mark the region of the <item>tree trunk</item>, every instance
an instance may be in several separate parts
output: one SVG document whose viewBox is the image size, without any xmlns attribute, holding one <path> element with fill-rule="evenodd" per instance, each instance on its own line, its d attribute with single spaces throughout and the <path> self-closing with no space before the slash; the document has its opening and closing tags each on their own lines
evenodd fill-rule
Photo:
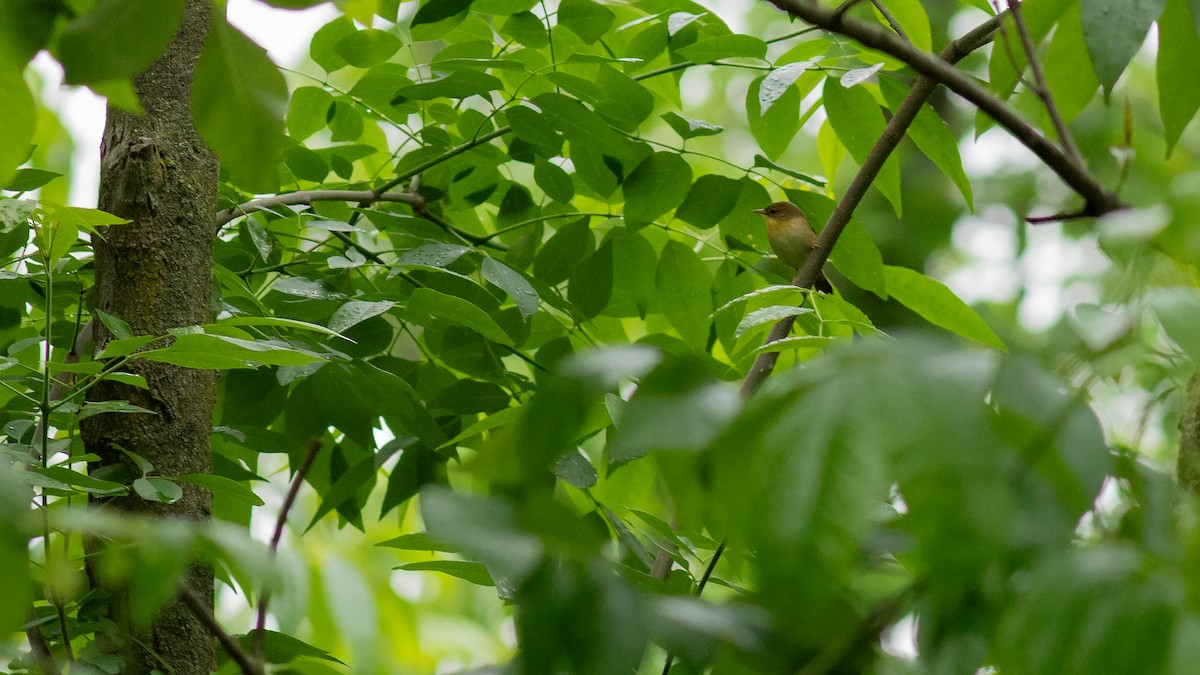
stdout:
<svg viewBox="0 0 1200 675">
<path fill-rule="evenodd" d="M 171 328 L 203 323 L 210 319 L 214 219 L 219 162 L 195 132 L 191 116 L 190 89 L 197 59 L 210 23 L 211 3 L 207 0 L 190 0 L 183 24 L 165 54 L 134 80 L 134 88 L 146 114 L 140 116 L 109 106 L 102 148 L 99 208 L 133 221 L 104 229 L 103 237 L 93 237 L 95 265 L 95 307 L 127 321 L 136 335 L 162 334 Z M 101 467 L 128 462 L 117 445 L 139 454 L 153 464 L 156 473 L 168 476 L 211 472 L 211 434 L 215 373 L 147 362 L 136 362 L 130 368 L 147 379 L 148 391 L 105 381 L 90 392 L 90 400 L 125 399 L 157 414 L 104 414 L 84 420 L 82 432 L 87 450 L 102 457 Z M 181 602 L 169 603 L 147 631 L 141 628 L 125 652 L 127 673 L 146 673 L 167 663 L 180 675 L 211 672 L 215 667 L 214 639 Z M 183 499 L 170 505 L 144 501 L 135 496 L 108 501 L 108 507 L 158 516 L 205 520 L 211 517 L 211 493 L 185 484 Z M 194 565 L 185 582 L 211 605 L 213 596 L 212 569 Z M 113 618 L 128 623 L 121 598 L 113 600 Z M 96 323 L 96 348 L 112 337 Z"/>
</svg>

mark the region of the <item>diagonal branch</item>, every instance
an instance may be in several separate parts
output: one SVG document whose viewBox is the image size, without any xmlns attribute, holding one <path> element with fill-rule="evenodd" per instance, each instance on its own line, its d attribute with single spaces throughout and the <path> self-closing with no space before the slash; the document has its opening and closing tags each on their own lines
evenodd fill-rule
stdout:
<svg viewBox="0 0 1200 675">
<path fill-rule="evenodd" d="M 925 52 L 880 27 L 838 16 L 836 9 L 827 8 L 809 0 L 767 0 L 772 4 L 791 15 L 825 30 L 850 37 L 866 47 L 886 53 L 903 61 L 923 76 L 944 85 L 978 107 L 1011 133 L 1086 201 L 1083 210 L 1087 215 L 1098 216 L 1121 207 L 1116 195 L 1102 187 L 1081 163 L 1076 161 L 1032 127 L 1011 108 L 968 75 L 944 59 Z"/>
<path fill-rule="evenodd" d="M 1045 79 L 1044 72 L 1037 57 L 1037 51 L 1023 17 L 1022 1 L 1009 0 L 1009 6 L 1013 21 L 1027 55 L 1027 61 L 1034 80 L 1033 92 L 1042 100 L 1065 152 L 1072 160 L 1082 165 L 1084 160 L 1054 101 Z"/>
<path fill-rule="evenodd" d="M 295 474 L 287 494 L 281 507 L 269 546 L 272 558 L 276 555 L 290 511 L 297 498 L 300 489 L 315 461 L 323 444 L 323 438 L 317 437 L 310 442 L 305 458 Z M 257 657 L 261 660 L 264 654 L 265 625 L 268 605 L 270 598 L 270 591 L 264 590 L 258 606 L 256 620 L 256 627 L 254 635 L 254 651 Z"/>
<path fill-rule="evenodd" d="M 937 86 L 938 80 L 923 75 L 914 85 L 901 105 L 896 109 L 883 134 L 872 149 L 836 206 L 819 236 L 817 244 L 791 282 L 801 288 L 811 288 L 817 279 L 837 240 L 849 222 L 851 216 L 887 159 L 898 145 L 921 108 Z M 946 63 L 955 63 L 991 40 L 991 36 L 1000 25 L 1005 15 L 1001 14 L 990 19 L 966 35 L 951 43 L 939 56 Z M 752 365 L 741 387 L 742 396 L 747 397 L 756 392 L 773 370 L 779 357 L 779 352 L 764 352 L 759 355 Z M 796 317 L 788 317 L 775 324 L 767 338 L 765 345 L 787 337 Z"/>
<path fill-rule="evenodd" d="M 206 628 L 218 641 L 229 655 L 245 674 L 252 675 L 263 675 L 263 669 L 241 646 L 229 633 L 222 628 L 209 607 L 191 587 L 184 586 L 179 595 L 180 599 Z"/>
</svg>

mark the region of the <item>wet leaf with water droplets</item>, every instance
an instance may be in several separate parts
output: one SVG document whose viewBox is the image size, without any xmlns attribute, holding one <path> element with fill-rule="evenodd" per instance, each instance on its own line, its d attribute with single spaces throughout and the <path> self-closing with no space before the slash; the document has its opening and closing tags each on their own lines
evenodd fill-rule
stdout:
<svg viewBox="0 0 1200 675">
<path fill-rule="evenodd" d="M 386 312 L 395 304 L 389 301 L 370 302 L 366 301 L 349 301 L 338 308 L 331 317 L 329 321 L 329 328 L 337 332 L 342 332 L 365 320 Z"/>
<path fill-rule="evenodd" d="M 345 298 L 343 294 L 326 289 L 320 281 L 299 277 L 290 277 L 278 281 L 272 286 L 272 290 L 294 296 L 317 299 L 330 299 Z"/>
<path fill-rule="evenodd" d="M 484 276 L 487 280 L 503 290 L 514 300 L 523 318 L 527 319 L 537 311 L 540 298 L 533 286 L 519 273 L 490 257 L 485 257 L 481 269 Z"/>
<path fill-rule="evenodd" d="M 788 64 L 774 70 L 765 77 L 759 89 L 760 116 L 765 114 L 770 108 L 792 85 L 801 74 L 818 63 L 824 57 L 818 56 L 805 61 Z"/>
<path fill-rule="evenodd" d="M 869 79 L 885 65 L 881 62 L 869 67 L 850 70 L 843 74 L 839 81 L 842 86 L 847 88 L 863 82 Z"/>
<path fill-rule="evenodd" d="M 668 32 L 672 37 L 685 27 L 695 21 L 701 18 L 705 14 L 693 14 L 685 12 L 672 13 L 668 18 Z"/>
<path fill-rule="evenodd" d="M 454 262 L 472 249 L 466 246 L 447 244 L 428 244 L 404 253 L 399 260 L 400 264 L 405 264 L 430 267 L 445 268 Z"/>
</svg>

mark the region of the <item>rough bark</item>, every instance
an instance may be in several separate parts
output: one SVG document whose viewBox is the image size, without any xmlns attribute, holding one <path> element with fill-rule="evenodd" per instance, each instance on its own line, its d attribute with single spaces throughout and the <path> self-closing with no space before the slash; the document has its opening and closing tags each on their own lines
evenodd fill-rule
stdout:
<svg viewBox="0 0 1200 675">
<path fill-rule="evenodd" d="M 207 322 L 210 318 L 214 218 L 218 177 L 218 159 L 202 142 L 193 126 L 190 104 L 190 86 L 211 16 L 209 0 L 190 0 L 184 22 L 166 53 L 133 81 L 144 116 L 109 107 L 102 148 L 99 207 L 133 222 L 105 229 L 102 237 L 93 237 L 95 264 L 95 307 L 128 321 L 135 334 L 162 334 L 171 328 Z M 102 457 L 101 467 L 126 461 L 117 445 L 144 456 L 162 476 L 210 472 L 215 373 L 138 361 L 131 368 L 146 378 L 148 391 L 108 382 L 91 390 L 90 400 L 124 399 L 158 414 L 104 414 L 85 420 L 82 431 L 87 450 Z M 139 633 L 125 651 L 127 673 L 145 673 L 166 663 L 179 675 L 208 673 L 215 668 L 214 638 L 180 601 L 167 605 L 148 629 L 132 627 Z M 184 485 L 184 499 L 169 505 L 143 501 L 135 496 L 108 501 L 108 507 L 155 516 L 205 520 L 211 516 L 211 494 L 194 486 Z M 213 570 L 197 565 L 190 569 L 185 581 L 210 607 L 213 601 Z M 120 592 L 113 599 L 113 615 L 119 622 L 126 619 Z M 101 348 L 112 335 L 97 325 L 96 348 Z"/>
</svg>

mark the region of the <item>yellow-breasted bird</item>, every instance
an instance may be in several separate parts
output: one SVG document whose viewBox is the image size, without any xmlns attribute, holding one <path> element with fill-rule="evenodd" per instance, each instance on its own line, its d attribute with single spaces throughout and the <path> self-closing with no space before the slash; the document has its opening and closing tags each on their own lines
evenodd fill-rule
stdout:
<svg viewBox="0 0 1200 675">
<path fill-rule="evenodd" d="M 817 244 L 817 235 L 802 210 L 796 205 L 790 202 L 775 202 L 762 209 L 755 209 L 754 212 L 763 216 L 766 222 L 768 240 L 772 250 L 781 261 L 792 268 L 799 269 Z M 815 285 L 817 290 L 827 292 L 833 290 L 822 272 Z"/>
</svg>

